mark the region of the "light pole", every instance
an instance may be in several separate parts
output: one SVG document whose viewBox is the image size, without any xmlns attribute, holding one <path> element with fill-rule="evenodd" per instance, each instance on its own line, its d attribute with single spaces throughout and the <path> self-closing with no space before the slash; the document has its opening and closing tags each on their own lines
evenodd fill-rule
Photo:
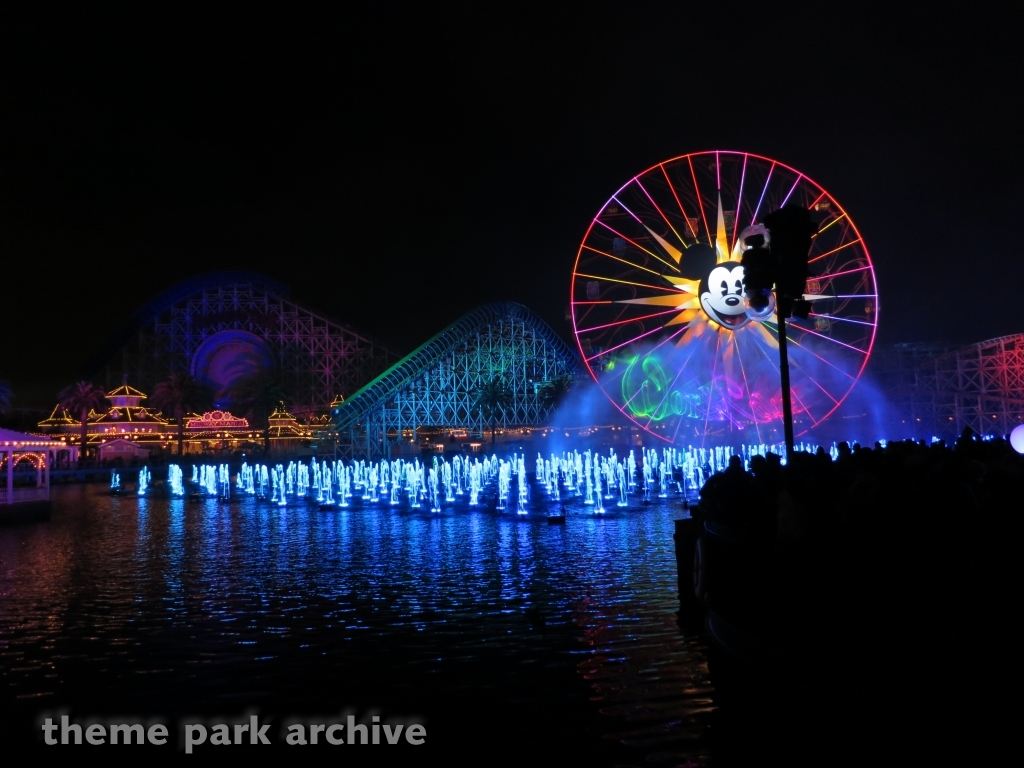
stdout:
<svg viewBox="0 0 1024 768">
<path fill-rule="evenodd" d="M 764 319 L 771 316 L 773 307 L 777 317 L 783 416 L 787 461 L 794 451 L 794 442 L 786 324 L 786 319 L 792 315 L 806 320 L 810 310 L 810 303 L 803 297 L 806 289 L 808 254 L 812 240 L 818 231 L 809 210 L 799 205 L 790 204 L 767 215 L 763 224 L 769 235 L 755 234 L 745 238 L 745 248 L 741 262 L 744 268 L 744 292 L 749 315 L 756 319 Z"/>
</svg>

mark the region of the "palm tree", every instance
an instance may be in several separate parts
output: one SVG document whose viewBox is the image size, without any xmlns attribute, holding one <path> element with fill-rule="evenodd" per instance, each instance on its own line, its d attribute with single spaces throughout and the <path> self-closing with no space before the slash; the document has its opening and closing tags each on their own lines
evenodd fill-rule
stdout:
<svg viewBox="0 0 1024 768">
<path fill-rule="evenodd" d="M 472 410 L 479 410 L 482 416 L 488 420 L 491 426 L 492 442 L 492 451 L 495 444 L 497 419 L 513 401 L 513 394 L 502 379 L 493 377 L 478 387 Z"/>
<path fill-rule="evenodd" d="M 90 411 L 103 407 L 105 398 L 104 390 L 92 382 L 80 381 L 64 388 L 58 395 L 60 407 L 80 417 L 81 421 L 80 446 L 80 455 L 84 458 L 87 448 L 87 422 Z"/>
<path fill-rule="evenodd" d="M 270 430 L 269 417 L 279 405 L 284 406 L 290 398 L 273 372 L 259 371 L 236 380 L 230 387 L 230 398 L 248 410 L 249 417 L 264 429 L 264 449 L 269 455 L 270 447 Z"/>
<path fill-rule="evenodd" d="M 184 427 L 184 414 L 189 411 L 203 411 L 213 404 L 213 393 L 211 385 L 193 378 L 188 372 L 174 372 L 156 385 L 150 400 L 155 408 L 173 414 L 178 428 L 178 456 L 183 455 Z"/>
<path fill-rule="evenodd" d="M 572 387 L 574 380 L 572 376 L 568 375 L 564 375 L 549 382 L 538 393 L 541 406 L 546 410 L 550 411 L 558 408 L 567 396 Z"/>
</svg>

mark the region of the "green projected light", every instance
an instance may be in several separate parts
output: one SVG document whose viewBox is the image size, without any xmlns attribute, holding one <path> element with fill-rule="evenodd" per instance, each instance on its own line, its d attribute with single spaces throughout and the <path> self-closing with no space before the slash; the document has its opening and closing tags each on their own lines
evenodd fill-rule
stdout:
<svg viewBox="0 0 1024 768">
<path fill-rule="evenodd" d="M 635 354 L 628 362 L 626 370 L 622 378 L 622 396 L 628 410 L 635 417 L 657 422 L 671 416 L 695 418 L 699 415 L 700 395 L 695 393 L 685 394 L 678 389 L 671 389 L 672 382 L 661 360 L 655 355 L 640 356 Z"/>
</svg>

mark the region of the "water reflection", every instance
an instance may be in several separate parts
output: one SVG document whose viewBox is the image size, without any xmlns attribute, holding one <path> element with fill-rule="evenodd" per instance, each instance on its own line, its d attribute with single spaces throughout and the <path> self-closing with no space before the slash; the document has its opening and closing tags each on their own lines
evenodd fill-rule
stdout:
<svg viewBox="0 0 1024 768">
<path fill-rule="evenodd" d="M 384 505 L 323 511 L 313 506 L 278 509 L 249 498 L 234 502 L 115 498 L 84 487 L 55 488 L 56 507 L 52 523 L 0 531 L 0 644 L 5 683 L 23 720 L 35 717 L 42 707 L 68 707 L 82 715 L 132 711 L 174 716 L 253 706 L 282 715 L 372 706 L 431 718 L 439 740 L 463 737 L 471 722 L 481 736 L 508 732 L 508 722 L 524 724 L 532 738 L 550 741 L 596 765 L 660 759 L 705 759 L 704 736 L 714 704 L 700 632 L 681 633 L 676 623 L 676 580 L 671 523 L 680 511 L 666 502 L 597 517 L 586 506 L 569 503 L 566 525 L 455 505 L 438 515 Z"/>
</svg>

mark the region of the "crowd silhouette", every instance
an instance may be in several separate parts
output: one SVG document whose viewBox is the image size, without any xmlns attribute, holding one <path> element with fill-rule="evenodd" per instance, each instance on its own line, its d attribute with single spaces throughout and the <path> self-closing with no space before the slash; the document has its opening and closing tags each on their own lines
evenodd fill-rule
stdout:
<svg viewBox="0 0 1024 768">
<path fill-rule="evenodd" d="M 720 616 L 746 638 L 763 639 L 759 660 L 767 668 L 784 656 L 791 662 L 784 675 L 803 674 L 834 701 L 843 700 L 844 718 L 902 728 L 915 717 L 929 723 L 928 737 L 943 739 L 943 728 L 995 728 L 1009 716 L 986 691 L 1008 683 L 1014 652 L 1015 585 L 1019 582 L 1018 527 L 1024 505 L 1024 459 L 1003 439 L 984 440 L 967 428 L 953 445 L 907 440 L 869 446 L 839 444 L 836 460 L 820 447 L 816 453 L 795 453 L 784 466 L 778 456 L 754 457 L 747 472 L 738 456 L 705 483 L 694 515 L 701 524 L 705 560 L 704 601 L 713 616 Z M 751 717 L 765 717 L 759 706 Z"/>
</svg>

